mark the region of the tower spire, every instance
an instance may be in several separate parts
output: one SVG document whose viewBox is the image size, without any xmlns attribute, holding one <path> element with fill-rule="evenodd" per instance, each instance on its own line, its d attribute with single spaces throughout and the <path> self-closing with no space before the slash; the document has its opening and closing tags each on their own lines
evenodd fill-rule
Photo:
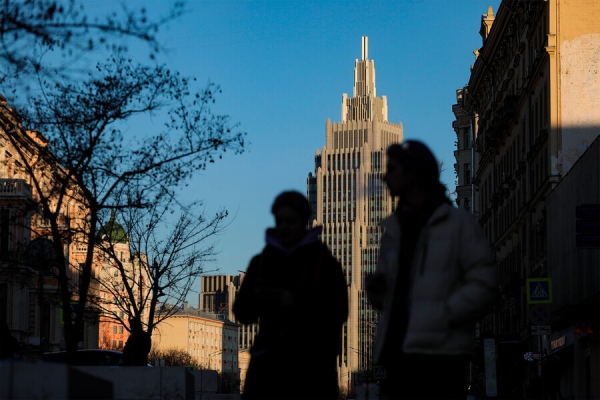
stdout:
<svg viewBox="0 0 600 400">
<path fill-rule="evenodd" d="M 367 36 L 363 36 L 362 39 L 362 60 L 364 61 L 368 60 L 368 38 Z"/>
<path fill-rule="evenodd" d="M 387 96 L 377 97 L 375 83 L 375 72 L 374 61 L 368 59 L 368 36 L 362 36 L 362 59 L 355 59 L 354 78 L 354 86 L 352 98 L 348 98 L 348 94 L 343 94 L 342 99 L 342 122 L 351 121 L 387 121 Z"/>
</svg>

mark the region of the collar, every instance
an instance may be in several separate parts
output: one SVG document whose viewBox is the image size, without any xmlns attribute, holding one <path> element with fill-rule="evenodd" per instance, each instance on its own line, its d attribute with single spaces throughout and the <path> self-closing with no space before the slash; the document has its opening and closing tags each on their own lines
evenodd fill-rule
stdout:
<svg viewBox="0 0 600 400">
<path fill-rule="evenodd" d="M 265 238 L 267 244 L 285 252 L 287 255 L 299 248 L 318 242 L 320 242 L 319 235 L 322 231 L 323 227 L 318 225 L 317 227 L 307 230 L 304 236 L 295 246 L 291 248 L 287 248 L 282 245 L 279 240 L 275 234 L 275 228 L 268 228 L 266 232 Z"/>
<path fill-rule="evenodd" d="M 432 225 L 446 218 L 450 212 L 454 207 L 450 204 L 444 202 L 435 209 L 425 224 L 424 227 Z M 393 230 L 391 231 L 399 230 L 399 223 L 395 214 L 395 213 L 383 219 L 380 223 L 380 226 L 387 230 Z"/>
</svg>

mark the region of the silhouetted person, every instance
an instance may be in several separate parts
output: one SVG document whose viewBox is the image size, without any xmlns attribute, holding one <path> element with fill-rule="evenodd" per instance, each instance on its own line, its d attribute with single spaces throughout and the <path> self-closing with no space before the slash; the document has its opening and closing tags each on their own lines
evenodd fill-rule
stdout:
<svg viewBox="0 0 600 400">
<path fill-rule="evenodd" d="M 243 392 L 243 399 L 337 399 L 339 393 L 336 358 L 341 351 L 342 324 L 346 321 L 348 312 L 347 287 L 342 267 L 318 237 L 322 228 L 306 229 L 311 213 L 310 206 L 305 196 L 296 191 L 286 191 L 277 196 L 271 210 L 275 218 L 275 227 L 266 231 L 266 245 L 261 254 L 252 258 L 236 299 L 233 310 L 239 322 L 245 324 L 259 323 L 259 330 L 251 351 L 251 357 Z"/>
<path fill-rule="evenodd" d="M 384 178 L 391 195 L 400 199 L 395 213 L 381 222 L 384 229 L 376 273 L 367 280 L 367 293 L 374 307 L 382 311 L 373 350 L 373 364 L 386 367 L 386 378 L 380 382 L 381 399 L 465 399 L 466 395 L 464 368 L 474 348 L 473 334 L 475 317 L 494 300 L 497 292 L 496 267 L 488 243 L 474 218 L 468 212 L 453 207 L 445 194 L 445 187 L 439 181 L 439 166 L 432 152 L 421 142 L 411 140 L 389 146 L 387 153 L 387 169 Z"/>
</svg>

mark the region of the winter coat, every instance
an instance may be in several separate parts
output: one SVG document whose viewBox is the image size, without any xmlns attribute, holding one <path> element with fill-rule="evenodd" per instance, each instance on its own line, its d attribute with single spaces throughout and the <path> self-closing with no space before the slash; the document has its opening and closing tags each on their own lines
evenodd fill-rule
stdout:
<svg viewBox="0 0 600 400">
<path fill-rule="evenodd" d="M 271 228 L 267 232 L 267 244 L 262 253 L 252 258 L 237 295 L 233 310 L 238 321 L 244 324 L 259 323 L 259 328 L 251 352 L 251 357 L 244 390 L 244 398 L 337 398 L 338 393 L 336 359 L 341 350 L 342 327 L 347 318 L 348 311 L 347 286 L 341 266 L 318 237 L 321 227 L 309 231 L 302 241 L 292 249 L 287 249 L 280 245 Z"/>
<path fill-rule="evenodd" d="M 473 324 L 477 315 L 495 300 L 497 294 L 496 267 L 488 242 L 473 217 L 467 212 L 445 203 L 435 209 L 421 231 L 411 266 L 408 299 L 408 325 L 402 348 L 404 353 L 440 355 L 471 355 L 473 350 Z M 379 259 L 375 275 L 386 284 L 379 291 L 369 290 L 368 294 L 375 307 L 382 310 L 373 351 L 374 362 L 378 364 L 385 341 L 395 338 L 386 338 L 397 279 L 399 264 L 399 249 L 402 232 L 397 217 L 392 215 L 381 222 L 385 231 L 382 238 Z"/>
</svg>

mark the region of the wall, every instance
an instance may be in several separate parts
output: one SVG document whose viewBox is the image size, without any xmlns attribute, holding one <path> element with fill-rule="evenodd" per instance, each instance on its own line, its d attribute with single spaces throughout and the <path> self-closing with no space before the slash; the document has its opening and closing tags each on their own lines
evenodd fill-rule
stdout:
<svg viewBox="0 0 600 400">
<path fill-rule="evenodd" d="M 598 24 L 598 17 L 600 13 L 600 2 L 593 0 L 584 1 L 580 0 L 568 0 L 557 3 L 557 18 L 560 23 L 558 50 L 558 69 L 560 84 L 559 99 L 562 130 L 562 173 L 566 174 L 577 159 L 600 133 L 600 28 Z"/>
</svg>

